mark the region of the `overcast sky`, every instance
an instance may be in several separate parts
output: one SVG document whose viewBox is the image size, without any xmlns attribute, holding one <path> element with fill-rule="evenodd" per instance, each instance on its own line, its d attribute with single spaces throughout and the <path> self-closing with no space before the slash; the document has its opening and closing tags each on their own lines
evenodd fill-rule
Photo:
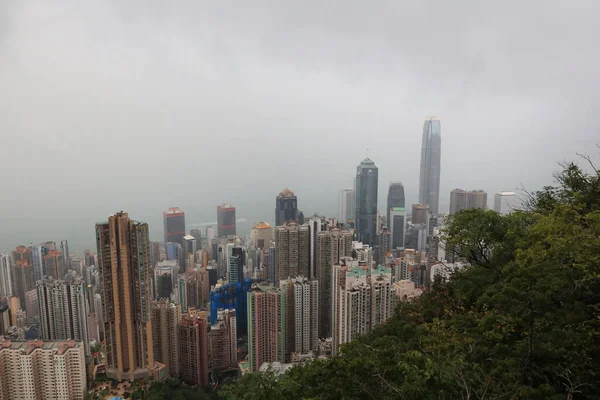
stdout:
<svg viewBox="0 0 600 400">
<path fill-rule="evenodd" d="M 227 200 L 236 206 L 239 218 L 273 221 L 275 197 L 285 186 L 294 190 L 305 213 L 337 214 L 337 190 L 351 186 L 357 165 L 368 153 L 379 168 L 379 204 L 383 210 L 389 180 L 403 181 L 409 204 L 417 201 L 421 133 L 425 116 L 438 115 L 442 124 L 441 210 L 447 210 L 449 191 L 455 187 L 486 190 L 489 194 L 522 186 L 532 190 L 551 183 L 557 161 L 576 158 L 576 152 L 592 152 L 599 139 L 600 65 L 599 0 L 492 1 L 240 1 L 85 0 L 0 0 L 0 249 L 9 249 L 20 243 L 67 239 L 77 249 L 94 246 L 94 223 L 123 208 L 133 218 L 148 222 L 154 239 L 161 238 L 163 210 L 176 205 L 186 212 L 188 224 L 215 221 L 216 205 Z"/>
</svg>

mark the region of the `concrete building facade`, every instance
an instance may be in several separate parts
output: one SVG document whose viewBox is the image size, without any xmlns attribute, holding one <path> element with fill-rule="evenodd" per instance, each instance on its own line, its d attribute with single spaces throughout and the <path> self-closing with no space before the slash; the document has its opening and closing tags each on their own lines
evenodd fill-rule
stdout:
<svg viewBox="0 0 600 400">
<path fill-rule="evenodd" d="M 355 194 L 353 189 L 344 189 L 340 191 L 338 197 L 338 220 L 340 223 L 345 225 L 354 220 L 355 216 L 355 209 L 354 205 L 355 199 Z"/>
<path fill-rule="evenodd" d="M 219 372 L 237 368 L 237 338 L 236 315 L 235 310 L 218 309 L 216 323 L 212 325 L 209 335 L 209 339 L 210 355 L 209 359 L 211 371 Z"/>
<path fill-rule="evenodd" d="M 63 279 L 45 278 L 37 282 L 37 299 L 39 307 L 41 336 L 43 340 L 48 341 L 64 340 L 68 339 L 82 341 L 86 357 L 91 357 L 89 338 L 87 286 L 82 277 L 69 273 Z"/>
<path fill-rule="evenodd" d="M 266 222 L 256 222 L 251 231 L 251 242 L 252 246 L 262 249 L 268 248 L 270 241 L 273 240 L 273 231 L 270 224 Z"/>
<path fill-rule="evenodd" d="M 12 264 L 11 257 L 9 253 L 4 252 L 0 254 L 0 297 L 8 297 L 12 296 Z"/>
<path fill-rule="evenodd" d="M 462 210 L 469 209 L 487 209 L 487 193 L 482 190 L 476 190 L 468 191 L 458 188 L 451 191 L 450 198 L 450 205 L 449 214 L 454 214 Z"/>
<path fill-rule="evenodd" d="M 154 359 L 164 365 L 166 370 L 166 375 L 175 378 L 179 377 L 180 371 L 178 335 L 178 326 L 182 317 L 181 308 L 176 304 L 165 299 L 152 302 L 152 318 Z"/>
<path fill-rule="evenodd" d="M 392 274 L 390 268 L 379 266 L 375 268 L 362 268 L 356 265 L 352 266 L 342 266 L 338 264 L 333 267 L 333 293 L 331 306 L 333 311 L 332 326 L 332 332 L 333 344 L 332 349 L 334 354 L 339 350 L 339 346 L 369 332 L 375 327 L 383 323 L 392 316 L 397 300 L 395 289 L 392 282 Z"/>
<path fill-rule="evenodd" d="M 518 209 L 519 209 L 519 202 L 517 196 L 514 192 L 499 192 L 495 194 L 494 201 L 494 210 L 502 215 L 506 215 Z"/>
<path fill-rule="evenodd" d="M 285 358 L 287 322 L 287 298 L 281 289 L 265 283 L 266 284 L 253 284 L 247 295 L 248 335 L 248 358 L 251 371 L 257 371 L 263 363 L 278 361 L 283 362 Z"/>
<path fill-rule="evenodd" d="M 189 384 L 204 386 L 209 385 L 208 334 L 208 325 L 206 313 L 190 309 L 189 313 L 184 315 L 178 325 L 179 356 L 180 364 L 180 379 Z"/>
<path fill-rule="evenodd" d="M 41 399 L 71 400 L 82 400 L 87 393 L 85 353 L 82 343 L 74 341 L 49 342 L 37 341 L 21 342 L 4 340 L 0 342 L 0 399 L 20 400 Z"/>
<path fill-rule="evenodd" d="M 289 277 L 301 275 L 309 277 L 310 271 L 310 231 L 308 226 L 302 226 L 297 223 L 292 221 L 284 224 L 275 228 L 275 245 L 276 249 L 275 270 L 275 285 Z"/>
<path fill-rule="evenodd" d="M 317 236 L 316 251 L 316 264 L 315 268 L 319 285 L 319 321 L 318 325 L 319 337 L 331 337 L 331 276 L 332 266 L 339 263 L 340 259 L 344 257 L 351 257 L 353 248 L 352 241 L 352 232 L 347 230 L 341 230 L 337 227 L 329 230 L 318 232 Z"/>
<path fill-rule="evenodd" d="M 286 343 L 286 347 L 285 354 L 286 362 L 290 362 L 292 353 L 305 354 L 311 351 L 316 351 L 318 346 L 319 300 L 318 292 L 319 290 L 319 283 L 315 280 L 310 280 L 306 277 L 298 276 L 280 282 L 280 287 L 286 299 L 287 310 Z"/>
</svg>

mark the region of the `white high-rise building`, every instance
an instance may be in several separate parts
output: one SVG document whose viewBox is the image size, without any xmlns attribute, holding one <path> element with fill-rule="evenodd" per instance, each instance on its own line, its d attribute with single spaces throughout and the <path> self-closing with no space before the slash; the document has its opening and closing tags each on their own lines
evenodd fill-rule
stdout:
<svg viewBox="0 0 600 400">
<path fill-rule="evenodd" d="M 318 344 L 318 312 L 319 308 L 318 299 L 318 289 L 319 283 L 315 280 L 310 280 L 305 277 L 300 276 L 281 281 L 280 286 L 283 292 L 287 295 L 288 315 L 286 354 L 288 356 L 292 353 L 306 354 L 310 351 L 316 351 Z"/>
<path fill-rule="evenodd" d="M 30 341 L 24 342 L 4 340 L 0 342 L 0 399 L 22 400 L 37 399 L 65 399 L 82 400 L 87 394 L 85 353 L 83 343 L 71 340 L 56 342 Z"/>
<path fill-rule="evenodd" d="M 12 285 L 11 262 L 11 257 L 9 253 L 3 252 L 5 253 L 0 253 L 0 297 L 8 297 L 12 296 Z"/>
<path fill-rule="evenodd" d="M 316 244 L 316 258 L 315 271 L 319 285 L 319 300 L 320 304 L 319 317 L 319 337 L 331 337 L 331 298 L 332 292 L 331 279 L 332 265 L 339 264 L 340 259 L 352 256 L 352 232 L 348 230 L 341 230 L 337 227 L 329 230 L 318 232 Z"/>
<path fill-rule="evenodd" d="M 350 220 L 354 220 L 355 216 L 354 204 L 355 198 L 353 189 L 344 189 L 339 192 L 338 203 L 338 221 L 346 226 Z"/>
<path fill-rule="evenodd" d="M 43 340 L 63 340 L 70 339 L 82 341 L 86 356 L 90 356 L 88 317 L 88 308 L 86 296 L 87 285 L 82 278 L 73 273 L 68 273 L 62 281 L 48 277 L 37 282 L 37 289 L 40 318 L 41 335 Z"/>
<path fill-rule="evenodd" d="M 338 351 L 340 345 L 351 341 L 357 337 L 369 333 L 375 327 L 383 323 L 392 316 L 397 302 L 396 290 L 392 282 L 392 274 L 390 268 L 382 266 L 374 268 L 362 268 L 356 265 L 348 266 L 334 265 L 332 271 L 332 290 L 333 294 L 331 304 L 333 316 L 332 320 L 333 354 Z"/>
<path fill-rule="evenodd" d="M 516 194 L 513 192 L 499 192 L 495 194 L 494 203 L 494 210 L 502 215 L 506 215 L 518 209 L 519 209 L 519 203 Z"/>
<path fill-rule="evenodd" d="M 212 240 L 214 239 L 215 235 L 214 227 L 213 229 L 212 226 L 208 226 L 206 229 L 206 233 L 207 241 L 209 248 L 212 246 Z"/>
</svg>

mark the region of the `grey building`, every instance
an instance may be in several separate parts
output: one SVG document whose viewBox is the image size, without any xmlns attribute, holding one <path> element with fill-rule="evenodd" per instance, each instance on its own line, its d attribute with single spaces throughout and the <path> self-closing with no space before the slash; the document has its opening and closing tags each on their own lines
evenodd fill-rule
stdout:
<svg viewBox="0 0 600 400">
<path fill-rule="evenodd" d="M 244 248 L 240 247 L 235 247 L 232 249 L 232 253 L 229 257 L 229 264 L 228 279 L 229 283 L 238 283 L 243 282 L 244 276 L 244 267 L 246 264 L 246 253 Z"/>
<path fill-rule="evenodd" d="M 367 157 L 360 164 L 357 168 L 355 197 L 356 217 L 355 222 L 358 239 L 364 243 L 370 245 L 375 245 L 376 241 L 377 233 L 376 229 L 377 225 L 377 208 L 378 186 L 378 169 L 373 161 Z"/>
<path fill-rule="evenodd" d="M 298 215 L 297 198 L 294 193 L 294 192 L 287 188 L 286 188 L 280 192 L 276 199 L 276 207 L 275 216 L 276 226 L 280 226 L 289 221 L 298 221 Z"/>
<path fill-rule="evenodd" d="M 193 258 L 193 261 L 196 262 L 196 255 L 198 243 L 196 238 L 191 235 L 187 235 L 182 238 L 183 256 L 184 268 L 187 269 L 193 267 L 193 265 L 189 265 L 190 254 Z"/>
<path fill-rule="evenodd" d="M 172 207 L 167 211 L 163 213 L 164 240 L 165 246 L 169 242 L 173 242 L 177 243 L 182 244 L 183 237 L 185 236 L 185 216 L 184 212 L 177 207 Z"/>
<path fill-rule="evenodd" d="M 487 207 L 487 194 L 485 191 L 481 190 L 466 191 L 458 188 L 451 191 L 450 198 L 450 205 L 449 214 L 454 214 L 462 210 L 469 209 L 477 209 L 475 208 L 486 209 Z"/>
<path fill-rule="evenodd" d="M 354 207 L 355 195 L 353 189 L 344 189 L 339 192 L 338 203 L 338 222 L 345 225 L 355 218 L 355 211 Z"/>
<path fill-rule="evenodd" d="M 392 182 L 389 187 L 387 201 L 387 223 L 390 233 L 390 249 L 403 248 L 406 234 L 406 218 L 405 195 L 404 188 L 401 182 Z"/>
<path fill-rule="evenodd" d="M 441 161 L 441 127 L 440 120 L 435 117 L 431 117 L 425 120 L 422 139 L 422 146 L 420 170 L 419 203 L 429 205 L 431 214 L 439 214 L 440 165 Z"/>
<path fill-rule="evenodd" d="M 72 339 L 83 341 L 86 356 L 91 357 L 89 341 L 87 291 L 87 285 L 82 278 L 71 272 L 66 275 L 61 281 L 47 276 L 41 280 L 37 281 L 37 293 L 40 316 L 41 333 L 42 339 L 47 341 Z"/>
<path fill-rule="evenodd" d="M 200 229 L 192 229 L 189 234 L 195 238 L 196 240 L 196 245 L 198 250 L 202 248 L 202 240 L 201 233 Z"/>
</svg>

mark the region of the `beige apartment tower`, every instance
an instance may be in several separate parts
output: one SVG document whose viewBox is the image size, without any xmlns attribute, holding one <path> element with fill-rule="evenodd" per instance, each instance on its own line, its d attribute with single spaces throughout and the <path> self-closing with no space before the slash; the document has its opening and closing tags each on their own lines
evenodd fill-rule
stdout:
<svg viewBox="0 0 600 400">
<path fill-rule="evenodd" d="M 180 365 L 180 379 L 189 384 L 196 385 L 207 386 L 209 383 L 208 338 L 208 325 L 206 312 L 199 312 L 194 309 L 190 309 L 188 313 L 183 316 L 178 326 L 179 355 Z"/>
<path fill-rule="evenodd" d="M 309 276 L 310 270 L 310 234 L 308 226 L 301 226 L 296 222 L 290 221 L 281 226 L 277 226 L 275 232 L 275 245 L 276 249 L 275 270 L 275 284 L 290 277 L 294 277 L 300 275 L 305 276 Z"/>
<path fill-rule="evenodd" d="M 110 217 L 107 223 L 96 223 L 96 235 L 99 267 L 102 278 L 102 309 L 106 346 L 106 371 L 109 378 L 120 380 L 134 380 L 152 377 L 154 364 L 152 332 L 151 283 L 149 274 L 150 256 L 148 230 L 148 224 L 131 220 L 126 212 L 121 211 Z"/>
<path fill-rule="evenodd" d="M 281 289 L 276 287 L 266 284 L 253 284 L 247 295 L 248 327 L 248 358 L 251 371 L 258 371 L 264 362 L 270 363 L 276 361 L 283 362 L 285 358 L 287 320 L 286 316 L 287 312 L 286 296 Z"/>
<path fill-rule="evenodd" d="M 47 399 L 82 400 L 87 393 L 85 354 L 83 343 L 74 341 L 47 342 L 39 341 L 14 341 L 2 340 L 0 344 L 0 399 L 13 400 Z"/>
<path fill-rule="evenodd" d="M 152 307 L 152 316 L 153 338 L 154 354 L 155 360 L 165 365 L 168 376 L 177 378 L 180 372 L 178 339 L 178 325 L 182 318 L 181 307 L 175 303 L 169 302 L 166 298 L 153 302 Z"/>
<path fill-rule="evenodd" d="M 423 224 L 428 227 L 429 221 L 429 215 L 430 209 L 429 205 L 425 204 L 412 204 L 412 225 Z"/>
<path fill-rule="evenodd" d="M 316 249 L 316 258 L 315 271 L 319 285 L 318 293 L 319 297 L 319 316 L 318 327 L 319 337 L 323 338 L 331 336 L 331 303 L 332 281 L 331 277 L 332 267 L 340 262 L 341 258 L 352 256 L 352 232 L 347 230 L 341 230 L 337 227 L 326 231 L 317 232 Z"/>
<path fill-rule="evenodd" d="M 462 210 L 469 209 L 475 209 L 477 208 L 486 210 L 487 206 L 487 193 L 482 190 L 476 190 L 468 191 L 458 188 L 451 191 L 450 198 L 450 205 L 449 214 L 454 214 Z"/>
</svg>

